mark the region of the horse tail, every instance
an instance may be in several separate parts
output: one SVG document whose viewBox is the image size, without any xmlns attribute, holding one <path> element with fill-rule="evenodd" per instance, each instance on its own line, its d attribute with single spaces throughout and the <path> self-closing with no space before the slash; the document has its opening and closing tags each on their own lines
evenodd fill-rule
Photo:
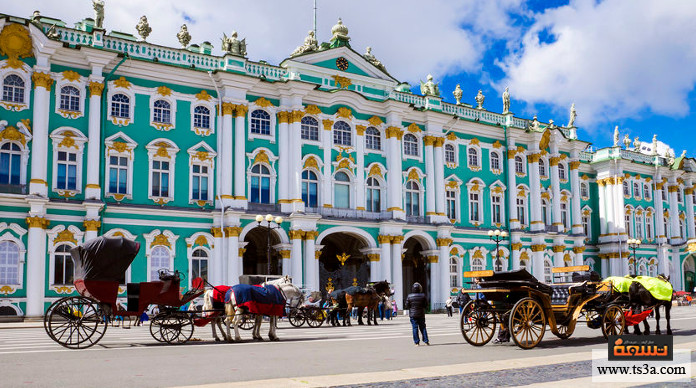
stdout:
<svg viewBox="0 0 696 388">
<path fill-rule="evenodd" d="M 209 311 L 213 309 L 212 299 L 213 291 L 214 290 L 206 290 L 204 293 L 204 301 L 202 309 L 204 312 L 204 316 L 207 317 L 209 316 L 213 313 Z"/>
</svg>

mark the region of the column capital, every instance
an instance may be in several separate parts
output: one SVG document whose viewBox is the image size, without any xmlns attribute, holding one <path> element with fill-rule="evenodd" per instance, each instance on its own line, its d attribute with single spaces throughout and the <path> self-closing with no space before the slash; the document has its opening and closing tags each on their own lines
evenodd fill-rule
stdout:
<svg viewBox="0 0 696 388">
<path fill-rule="evenodd" d="M 540 159 L 540 154 L 536 153 L 534 153 L 527 156 L 527 158 L 529 163 L 538 163 Z"/>
<path fill-rule="evenodd" d="M 452 244 L 453 243 L 453 239 L 449 238 L 437 238 L 436 241 L 437 246 L 439 247 L 448 246 Z"/>
<path fill-rule="evenodd" d="M 520 251 L 523 245 L 522 243 L 515 243 L 511 244 L 512 251 Z"/>
<path fill-rule="evenodd" d="M 101 96 L 103 92 L 104 87 L 104 83 L 101 82 L 91 81 L 89 83 L 90 96 Z"/>
<path fill-rule="evenodd" d="M 386 138 L 388 139 L 392 137 L 399 139 L 397 140 L 401 140 L 403 135 L 403 129 L 402 131 L 399 127 L 393 126 L 391 126 L 386 129 Z"/>
<path fill-rule="evenodd" d="M 442 147 L 444 144 L 445 138 L 443 137 L 435 137 L 434 140 L 434 147 Z"/>
<path fill-rule="evenodd" d="M 688 187 L 684 189 L 684 194 L 687 195 L 693 195 L 694 193 L 694 187 Z"/>
<path fill-rule="evenodd" d="M 293 229 L 295 230 L 289 230 L 288 233 L 289 238 L 292 240 L 300 239 L 300 240 L 304 238 L 306 232 L 302 230 L 298 229 Z"/>
<path fill-rule="evenodd" d="M 50 221 L 43 217 L 39 216 L 30 216 L 26 218 L 26 222 L 29 228 L 38 228 L 45 229 L 49 227 Z"/>
<path fill-rule="evenodd" d="M 514 159 L 517 152 L 517 150 L 515 149 L 510 149 L 508 150 L 507 151 L 507 159 Z"/>
<path fill-rule="evenodd" d="M 222 105 L 222 115 L 233 115 L 236 105 L 232 103 L 228 102 L 223 102 Z"/>
<path fill-rule="evenodd" d="M 427 135 L 423 137 L 423 142 L 426 147 L 429 146 L 433 146 L 433 145 L 435 141 L 435 137 L 430 135 Z"/>
<path fill-rule="evenodd" d="M 356 125 L 356 134 L 359 136 L 363 136 L 366 129 L 366 126 L 360 125 Z"/>
<path fill-rule="evenodd" d="M 531 245 L 531 248 L 532 252 L 541 252 L 546 249 L 546 245 L 544 244 L 533 244 L 535 245 Z"/>
<path fill-rule="evenodd" d="M 286 259 L 290 259 L 291 257 L 291 250 L 280 250 L 279 252 L 281 256 L 281 258 Z"/>
<path fill-rule="evenodd" d="M 679 190 L 679 186 L 677 185 L 670 185 L 668 188 L 668 192 L 670 193 L 677 192 Z"/>
<path fill-rule="evenodd" d="M 38 72 L 34 72 L 32 75 L 32 79 L 35 88 L 42 87 L 49 91 L 51 90 L 51 87 L 54 81 L 48 73 Z"/>
<path fill-rule="evenodd" d="M 212 227 L 210 231 L 214 238 L 221 238 L 222 236 L 222 229 L 219 227 Z"/>
<path fill-rule="evenodd" d="M 241 234 L 242 228 L 238 226 L 229 226 L 224 228 L 225 237 L 237 237 Z"/>
<path fill-rule="evenodd" d="M 319 233 L 318 231 L 308 231 L 304 232 L 304 239 L 313 241 L 314 240 L 318 237 Z"/>
<path fill-rule="evenodd" d="M 372 262 L 376 262 L 380 261 L 380 254 L 376 253 L 370 253 L 372 254 L 367 254 L 368 260 Z"/>
<path fill-rule="evenodd" d="M 331 130 L 334 122 L 332 120 L 328 119 L 324 119 L 322 122 L 324 130 L 329 131 Z"/>
<path fill-rule="evenodd" d="M 385 235 L 379 235 L 378 238 L 378 242 L 381 244 L 390 244 L 391 242 L 391 237 L 393 236 Z"/>
<path fill-rule="evenodd" d="M 244 117 L 248 111 L 248 106 L 246 105 L 239 104 L 235 106 L 235 113 L 234 117 Z"/>
<path fill-rule="evenodd" d="M 84 220 L 83 223 L 84 229 L 87 231 L 97 231 L 98 229 L 101 225 L 101 221 L 97 220 Z"/>
<path fill-rule="evenodd" d="M 278 123 L 281 124 L 285 123 L 285 124 L 289 123 L 290 116 L 291 112 L 285 111 L 281 111 L 277 112 Z"/>
<path fill-rule="evenodd" d="M 555 253 L 559 253 L 564 251 L 566 247 L 564 246 L 566 245 L 555 245 L 552 247 L 552 251 Z"/>
<path fill-rule="evenodd" d="M 584 252 L 585 250 L 585 246 L 577 246 L 579 247 L 574 247 L 572 248 L 574 253 L 579 254 Z"/>
<path fill-rule="evenodd" d="M 398 235 L 396 236 L 391 236 L 391 240 L 392 244 L 399 244 L 403 242 L 404 240 L 404 236 L 402 235 Z"/>
<path fill-rule="evenodd" d="M 552 166 L 558 166 L 558 165 L 560 161 L 560 157 L 556 156 L 554 156 L 549 158 L 549 165 Z"/>
<path fill-rule="evenodd" d="M 296 122 L 301 122 L 302 118 L 305 116 L 305 112 L 300 110 L 296 110 L 288 112 L 288 123 L 290 124 Z"/>
</svg>

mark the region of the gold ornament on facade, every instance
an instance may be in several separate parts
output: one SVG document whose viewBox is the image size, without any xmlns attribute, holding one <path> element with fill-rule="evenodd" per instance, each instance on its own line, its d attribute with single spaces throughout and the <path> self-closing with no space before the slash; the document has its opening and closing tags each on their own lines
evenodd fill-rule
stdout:
<svg viewBox="0 0 696 388">
<path fill-rule="evenodd" d="M 369 253 L 371 254 L 367 254 L 367 256 L 368 260 L 372 262 L 376 262 L 380 261 L 380 254 L 376 253 Z"/>
<path fill-rule="evenodd" d="M 305 108 L 305 113 L 315 115 L 321 114 L 321 110 L 319 109 L 317 105 L 307 105 Z"/>
<path fill-rule="evenodd" d="M 154 246 L 165 246 L 171 248 L 171 245 L 168 237 L 162 233 L 158 234 L 153 240 L 150 245 L 151 249 Z"/>
<path fill-rule="evenodd" d="M 668 187 L 668 192 L 670 193 L 674 193 L 678 191 L 679 190 L 679 186 L 675 185 L 672 185 Z"/>
<path fill-rule="evenodd" d="M 333 75 L 332 78 L 334 81 L 336 86 L 340 88 L 347 88 L 352 85 L 352 80 L 346 77 L 344 77 L 337 75 Z"/>
<path fill-rule="evenodd" d="M 399 244 L 403 242 L 404 240 L 404 236 L 402 235 L 397 235 L 395 236 L 391 236 L 391 240 L 392 244 Z"/>
<path fill-rule="evenodd" d="M 76 240 L 74 235 L 70 230 L 66 229 L 57 234 L 56 238 L 53 240 L 54 245 L 62 242 L 69 242 L 74 244 L 77 245 L 77 240 Z"/>
<path fill-rule="evenodd" d="M 456 189 L 459 187 L 459 183 L 458 182 L 454 180 L 451 180 L 446 183 L 446 187 L 450 189 Z"/>
<path fill-rule="evenodd" d="M 527 252 L 525 251 L 520 254 L 520 261 L 529 261 L 529 256 Z"/>
<path fill-rule="evenodd" d="M 9 285 L 2 285 L 4 286 L 0 287 L 0 294 L 4 294 L 6 296 L 14 293 L 14 292 L 18 289 Z"/>
<path fill-rule="evenodd" d="M 222 231 L 220 227 L 212 227 L 210 231 L 214 238 L 221 238 L 222 236 Z"/>
<path fill-rule="evenodd" d="M 301 122 L 302 119 L 305 115 L 304 111 L 296 110 L 294 111 L 289 112 L 288 121 L 290 123 L 297 122 Z"/>
<path fill-rule="evenodd" d="M 97 220 L 87 220 L 83 221 L 83 226 L 86 231 L 97 231 L 101 225 L 101 221 Z M 121 232 L 116 232 L 119 233 Z"/>
<path fill-rule="evenodd" d="M 247 114 L 248 108 L 246 105 L 235 105 L 235 112 L 234 116 L 237 117 L 243 117 Z"/>
<path fill-rule="evenodd" d="M 128 89 L 131 87 L 131 82 L 126 79 L 124 78 L 126 77 L 121 76 L 120 78 L 114 81 L 113 81 L 115 86 L 123 88 Z"/>
<path fill-rule="evenodd" d="M 380 118 L 376 116 L 373 116 L 367 120 L 372 126 L 376 126 L 375 127 L 380 125 L 384 123 L 383 122 Z"/>
<path fill-rule="evenodd" d="M 104 84 L 99 82 L 91 81 L 89 84 L 90 96 L 101 96 L 103 92 L 104 86 Z"/>
<path fill-rule="evenodd" d="M 435 137 L 434 142 L 434 147 L 442 147 L 444 144 L 445 139 L 442 137 Z"/>
<path fill-rule="evenodd" d="M 472 186 L 471 186 L 469 190 L 472 192 L 478 192 L 480 191 L 480 187 L 478 182 L 474 182 Z"/>
<path fill-rule="evenodd" d="M 273 106 L 272 102 L 267 99 L 263 97 L 261 97 L 254 101 L 254 102 L 257 106 L 265 108 L 272 106 Z"/>
<path fill-rule="evenodd" d="M 319 170 L 319 168 L 317 160 L 314 156 L 310 156 L 305 160 L 303 168 L 305 169 L 308 168 L 313 168 Z"/>
<path fill-rule="evenodd" d="M 580 161 L 571 161 L 569 164 L 570 169 L 573 170 L 578 169 L 581 163 Z"/>
<path fill-rule="evenodd" d="M 540 159 L 540 154 L 531 154 L 527 156 L 527 158 L 529 163 L 538 163 Z"/>
<path fill-rule="evenodd" d="M 291 240 L 298 239 L 300 240 L 304 238 L 305 232 L 305 231 L 297 229 L 295 230 L 290 230 L 288 233 L 288 235 Z"/>
<path fill-rule="evenodd" d="M 406 128 L 408 132 L 415 134 L 422 132 L 421 128 L 416 124 L 414 123 L 412 123 Z"/>
<path fill-rule="evenodd" d="M 524 188 L 518 188 L 518 192 L 517 197 L 520 198 L 525 198 L 526 196 L 526 192 Z"/>
<path fill-rule="evenodd" d="M 416 169 L 414 168 L 412 168 L 409 172 L 407 176 L 407 180 L 414 180 L 419 181 L 420 179 L 420 177 Z"/>
<path fill-rule="evenodd" d="M 38 87 L 42 87 L 48 91 L 50 91 L 53 83 L 54 82 L 50 74 L 41 72 L 36 72 L 32 74 L 32 80 L 34 84 L 35 88 Z"/>
<path fill-rule="evenodd" d="M 583 246 L 579 246 L 581 247 L 573 247 L 573 252 L 577 254 L 583 253 L 585 251 L 585 247 Z"/>
<path fill-rule="evenodd" d="M 547 128 L 544 132 L 540 140 L 539 144 L 539 148 L 540 150 L 544 150 L 548 148 L 550 141 L 551 134 L 549 129 Z"/>
<path fill-rule="evenodd" d="M 158 94 L 162 96 L 169 96 L 172 94 L 172 90 L 166 86 L 160 86 L 156 88 Z"/>
<path fill-rule="evenodd" d="M 282 259 L 290 259 L 291 255 L 291 251 L 289 250 L 280 250 L 279 252 L 281 256 Z"/>
<path fill-rule="evenodd" d="M 49 226 L 50 222 L 50 221 L 43 217 L 37 216 L 31 216 L 26 218 L 26 222 L 29 228 L 38 228 L 45 229 Z"/>
<path fill-rule="evenodd" d="M 306 231 L 304 235 L 304 239 L 307 240 L 314 240 L 318 237 L 319 233 L 318 231 Z"/>
<path fill-rule="evenodd" d="M 450 132 L 446 135 L 446 139 L 452 141 L 456 141 L 458 138 L 454 132 Z"/>
<path fill-rule="evenodd" d="M 521 250 L 521 249 L 523 245 L 522 243 L 513 243 L 512 245 L 511 243 L 511 248 L 513 251 L 517 251 Z"/>
<path fill-rule="evenodd" d="M 349 119 L 352 117 L 352 113 L 351 109 L 344 107 L 339 107 L 336 113 L 336 117 Z"/>
<path fill-rule="evenodd" d="M 31 37 L 27 29 L 21 25 L 16 23 L 7 23 L 0 34 L 0 54 L 8 56 L 7 63 L 4 68 L 8 67 L 18 69 L 22 67 L 23 63 L 19 58 L 33 57 L 32 42 Z"/>
<path fill-rule="evenodd" d="M 80 77 L 79 73 L 76 72 L 71 70 L 67 70 L 67 71 L 62 72 L 62 78 L 70 82 L 79 81 Z"/>
<path fill-rule="evenodd" d="M 517 152 L 516 150 L 512 149 L 507 151 L 507 159 L 514 159 Z"/>
<path fill-rule="evenodd" d="M 157 198 L 155 198 L 154 197 L 153 202 L 161 206 L 163 206 L 169 202 L 170 200 L 169 198 L 161 197 Z"/>
<path fill-rule="evenodd" d="M 401 140 L 403 135 L 403 131 L 399 128 L 394 126 L 391 126 L 386 129 L 386 138 L 388 139 L 392 137 L 399 139 L 397 140 Z"/>
<path fill-rule="evenodd" d="M 200 101 L 208 101 L 213 97 L 205 90 L 201 90 L 200 92 L 195 95 L 196 99 Z"/>
<path fill-rule="evenodd" d="M 130 150 L 127 143 L 117 141 L 112 143 L 113 144 L 108 147 L 109 150 L 114 150 L 117 152 L 122 153 L 126 151 L 130 151 Z"/>
<path fill-rule="evenodd" d="M 565 253 L 564 257 L 563 258 L 564 262 L 571 262 L 572 260 L 572 259 L 569 253 Z"/>
<path fill-rule="evenodd" d="M 225 237 L 237 237 L 241 234 L 242 228 L 238 226 L 229 226 L 224 228 L 224 233 Z"/>
<path fill-rule="evenodd" d="M 483 259 L 484 257 L 484 256 L 481 250 L 477 249 L 478 250 L 475 250 L 472 256 L 472 258 L 479 259 Z"/>
<path fill-rule="evenodd" d="M 368 177 L 373 176 L 375 176 L 382 177 L 383 175 L 382 171 L 378 164 L 373 164 L 368 173 Z"/>
<path fill-rule="evenodd" d="M 239 248 L 238 251 L 238 257 L 243 257 L 246 251 L 246 249 L 244 248 Z"/>
<path fill-rule="evenodd" d="M 167 143 L 163 142 L 159 142 L 154 145 L 158 146 L 158 147 L 155 154 L 153 155 L 155 156 L 168 159 L 171 158 L 171 157 L 168 150 L 169 146 Z"/>
<path fill-rule="evenodd" d="M 72 148 L 78 149 L 78 147 L 75 143 L 74 137 L 75 135 L 72 131 L 68 130 L 63 132 L 63 136 L 64 136 L 60 143 L 58 145 L 59 147 Z"/>
<path fill-rule="evenodd" d="M 423 142 L 425 146 L 431 146 L 434 144 L 435 138 L 435 137 L 428 135 L 427 135 L 423 137 Z"/>
<path fill-rule="evenodd" d="M 223 102 L 222 105 L 222 114 L 225 115 L 233 115 L 236 108 L 236 105 L 232 103 L 228 102 Z"/>
<path fill-rule="evenodd" d="M 552 251 L 555 253 L 559 253 L 564 251 L 565 250 L 565 246 L 563 245 L 556 245 L 552 247 Z"/>
<path fill-rule="evenodd" d="M 277 113 L 278 121 L 280 123 L 288 123 L 289 115 L 290 112 L 285 111 L 281 111 Z"/>
<path fill-rule="evenodd" d="M 530 246 L 532 247 L 531 248 L 532 252 L 541 252 L 545 250 L 546 249 L 546 245 L 544 244 L 535 244 Z"/>
<path fill-rule="evenodd" d="M 210 160 L 212 160 L 212 158 L 208 152 L 204 151 L 198 151 L 193 155 L 194 159 L 197 159 L 203 162 Z"/>
<path fill-rule="evenodd" d="M 348 253 L 343 252 L 341 255 L 336 255 L 336 257 L 342 266 L 344 266 L 345 262 L 349 259 L 351 255 L 346 254 Z"/>
<path fill-rule="evenodd" d="M 324 130 L 329 131 L 331 130 L 333 125 L 333 121 L 328 119 L 326 119 L 322 121 L 323 126 Z"/>
<path fill-rule="evenodd" d="M 344 158 L 340 160 L 337 167 L 339 169 L 352 169 L 351 166 L 349 159 L 345 158 Z"/>
<path fill-rule="evenodd" d="M 437 246 L 439 247 L 446 246 L 450 246 L 453 242 L 454 241 L 450 238 L 437 238 L 436 241 Z"/>
<path fill-rule="evenodd" d="M 554 157 L 549 158 L 549 165 L 552 166 L 558 166 L 558 165 L 560 161 L 560 157 L 558 157 L 554 156 Z"/>
<path fill-rule="evenodd" d="M 391 237 L 393 236 L 385 235 L 378 235 L 378 243 L 383 244 L 389 244 L 391 241 Z"/>
<path fill-rule="evenodd" d="M 471 145 L 475 145 L 480 146 L 480 140 L 474 137 L 475 138 L 470 139 L 469 144 Z"/>
<path fill-rule="evenodd" d="M 24 134 L 16 128 L 12 126 L 6 126 L 4 130 L 0 132 L 0 139 L 11 141 L 16 141 L 21 143 L 24 148 L 26 145 L 26 138 Z"/>
<path fill-rule="evenodd" d="M 265 151 L 266 150 L 260 150 L 256 155 L 253 161 L 254 164 L 261 162 L 262 163 L 270 164 L 269 158 Z"/>
<path fill-rule="evenodd" d="M 362 125 L 356 125 L 356 134 L 359 136 L 363 136 L 366 129 L 366 127 Z"/>
</svg>

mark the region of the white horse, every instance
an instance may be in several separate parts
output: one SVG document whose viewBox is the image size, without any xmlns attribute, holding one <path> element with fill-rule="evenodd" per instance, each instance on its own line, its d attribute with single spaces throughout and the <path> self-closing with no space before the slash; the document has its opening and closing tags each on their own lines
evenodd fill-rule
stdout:
<svg viewBox="0 0 696 388">
<path fill-rule="evenodd" d="M 234 326 L 235 337 L 235 341 L 241 341 L 239 330 L 239 326 L 242 322 L 242 317 L 244 313 L 243 309 L 237 306 L 235 300 L 234 293 L 232 293 L 230 302 L 225 303 L 225 309 L 226 337 L 223 332 L 226 340 L 231 340 L 230 325 Z M 290 282 L 289 277 L 285 277 L 263 283 L 262 286 L 269 285 L 274 285 L 278 287 L 287 301 L 299 300 L 299 304 L 303 302 L 304 297 L 300 290 Z M 257 314 L 255 317 L 255 321 L 252 334 L 254 340 L 263 340 L 260 334 L 260 329 L 263 317 Z M 203 311 L 209 311 L 213 309 L 213 290 L 207 290 L 204 294 L 204 300 Z M 269 340 L 278 341 L 279 339 L 276 334 L 277 316 L 270 316 Z M 216 322 L 211 322 L 214 340 L 220 341 L 215 328 Z"/>
</svg>

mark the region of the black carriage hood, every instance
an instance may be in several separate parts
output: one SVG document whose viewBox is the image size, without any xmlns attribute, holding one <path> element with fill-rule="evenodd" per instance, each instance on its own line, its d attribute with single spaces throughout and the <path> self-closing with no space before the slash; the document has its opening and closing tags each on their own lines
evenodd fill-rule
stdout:
<svg viewBox="0 0 696 388">
<path fill-rule="evenodd" d="M 111 281 L 117 281 L 122 278 L 125 272 L 132 262 L 139 251 L 140 243 L 121 237 L 102 237 L 104 236 L 88 241 L 82 245 L 72 249 L 70 251 L 75 264 L 75 279 Z"/>
</svg>

